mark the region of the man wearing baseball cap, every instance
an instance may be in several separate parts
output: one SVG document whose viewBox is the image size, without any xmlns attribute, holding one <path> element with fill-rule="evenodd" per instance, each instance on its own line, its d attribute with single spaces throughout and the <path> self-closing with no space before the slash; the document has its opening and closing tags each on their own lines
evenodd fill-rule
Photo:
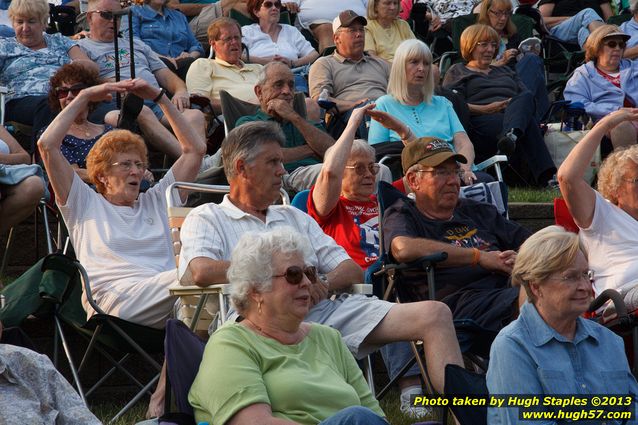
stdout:
<svg viewBox="0 0 638 425">
<path fill-rule="evenodd" d="M 508 281 L 516 255 L 516 250 L 531 233 L 526 229 L 500 215 L 492 205 L 459 198 L 461 164 L 466 162 L 465 157 L 452 151 L 445 141 L 432 138 L 420 138 L 406 146 L 402 153 L 402 166 L 408 184 L 416 199 L 401 198 L 388 208 L 383 219 L 385 249 L 397 262 L 410 262 L 420 257 L 442 251 L 449 253 L 447 258 L 436 270 L 436 298 L 448 304 L 452 311 L 455 319 L 472 319 L 483 327 L 496 332 L 516 317 L 519 303 L 519 291 L 521 303 L 525 298 L 525 292 L 509 286 Z M 423 275 L 414 275 L 403 278 L 402 285 L 404 289 L 403 301 L 419 301 L 427 298 L 427 286 Z"/>
<path fill-rule="evenodd" d="M 325 88 L 329 96 L 328 100 L 334 101 L 339 111 L 347 111 L 366 101 L 373 101 L 386 93 L 390 70 L 389 64 L 384 60 L 364 53 L 366 19 L 351 10 L 344 10 L 333 21 L 333 37 L 336 49 L 333 55 L 321 57 L 311 66 L 309 76 L 310 95 L 316 101 Z"/>
</svg>

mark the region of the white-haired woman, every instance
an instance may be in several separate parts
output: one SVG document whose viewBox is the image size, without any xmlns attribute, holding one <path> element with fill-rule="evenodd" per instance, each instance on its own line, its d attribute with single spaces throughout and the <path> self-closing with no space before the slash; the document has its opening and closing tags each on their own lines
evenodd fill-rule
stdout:
<svg viewBox="0 0 638 425">
<path fill-rule="evenodd" d="M 587 310 L 591 300 L 593 275 L 579 246 L 578 236 L 558 226 L 551 226 L 541 230 L 527 239 L 520 248 L 512 273 L 512 284 L 524 286 L 529 302 L 524 304 L 517 319 L 501 330 L 491 346 L 489 368 L 487 374 L 487 386 L 491 394 L 541 396 L 547 394 L 607 394 L 624 395 L 622 404 L 626 409 L 635 413 L 635 404 L 630 394 L 637 394 L 638 386 L 630 371 L 621 338 L 606 328 L 580 316 Z M 488 408 L 488 424 L 520 424 L 518 408 L 514 407 Z"/>
<path fill-rule="evenodd" d="M 336 425 L 385 425 L 384 414 L 371 393 L 354 359 L 342 341 L 339 333 L 329 327 L 303 322 L 311 304 L 311 285 L 318 285 L 316 270 L 306 262 L 310 255 L 310 245 L 306 237 L 289 228 L 284 227 L 261 233 L 247 233 L 240 239 L 233 252 L 227 276 L 231 286 L 231 301 L 243 319 L 238 323 L 229 323 L 213 334 L 208 343 L 199 370 L 189 394 L 189 401 L 194 408 L 196 420 L 229 425 L 252 423 L 309 424 Z"/>
<path fill-rule="evenodd" d="M 638 255 L 638 145 L 615 151 L 604 161 L 598 174 L 598 191 L 594 190 L 582 177 L 603 137 L 621 124 L 638 122 L 638 109 L 620 109 L 602 118 L 574 148 L 558 170 L 558 178 L 562 195 L 575 222 L 581 230 L 579 234 L 583 248 L 588 256 L 590 267 L 596 274 L 595 290 L 597 294 L 609 288 L 618 290 L 623 294 L 629 309 L 638 308 L 638 263 L 635 259 Z"/>
<path fill-rule="evenodd" d="M 434 80 L 432 68 L 432 55 L 426 44 L 416 39 L 409 39 L 402 42 L 396 50 L 392 66 L 387 90 L 388 94 L 376 100 L 376 109 L 390 114 L 404 124 L 398 132 L 384 127 L 384 121 L 371 121 L 368 140 L 371 145 L 389 141 L 407 142 L 420 137 L 434 137 L 447 141 L 455 151 L 466 157 L 469 163 L 460 165 L 465 172 L 463 180 L 466 184 L 476 180 L 476 176 L 472 170 L 475 156 L 473 145 L 450 102 L 443 97 L 434 95 Z"/>
</svg>

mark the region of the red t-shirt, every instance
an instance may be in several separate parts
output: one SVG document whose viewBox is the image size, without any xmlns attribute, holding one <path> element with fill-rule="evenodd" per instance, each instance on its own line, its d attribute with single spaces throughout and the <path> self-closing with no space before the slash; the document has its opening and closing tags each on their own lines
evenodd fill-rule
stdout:
<svg viewBox="0 0 638 425">
<path fill-rule="evenodd" d="M 315 219 L 324 232 L 335 240 L 337 244 L 343 247 L 351 258 L 365 270 L 378 259 L 379 247 L 379 232 L 378 208 L 376 196 L 371 195 L 370 200 L 362 202 L 349 200 L 341 196 L 335 208 L 326 216 L 320 217 L 316 211 L 312 197 L 314 186 L 310 190 L 307 206 L 308 214 Z"/>
</svg>

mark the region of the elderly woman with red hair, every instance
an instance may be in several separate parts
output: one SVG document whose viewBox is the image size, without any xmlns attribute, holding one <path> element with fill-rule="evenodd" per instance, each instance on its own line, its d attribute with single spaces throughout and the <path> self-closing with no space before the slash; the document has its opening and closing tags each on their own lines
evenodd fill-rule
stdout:
<svg viewBox="0 0 638 425">
<path fill-rule="evenodd" d="M 205 151 L 205 142 L 187 123 L 165 94 L 142 80 L 136 79 L 85 88 L 62 110 L 38 141 L 38 146 L 78 259 L 87 269 L 94 299 L 106 313 L 143 325 L 161 328 L 172 310 L 174 300 L 169 296 L 167 288 L 175 279 L 174 260 L 171 251 L 164 194 L 167 187 L 175 181 L 193 181 L 197 174 Z M 170 123 L 181 146 L 182 154 L 158 184 L 144 193 L 140 193 L 140 184 L 147 164 L 147 150 L 142 138 L 126 130 L 115 130 L 107 133 L 98 140 L 87 157 L 88 176 L 98 191 L 93 190 L 80 179 L 61 151 L 62 141 L 77 117 L 86 112 L 89 103 L 110 100 L 113 92 L 131 92 L 145 99 L 150 99 L 159 104 Z"/>
</svg>

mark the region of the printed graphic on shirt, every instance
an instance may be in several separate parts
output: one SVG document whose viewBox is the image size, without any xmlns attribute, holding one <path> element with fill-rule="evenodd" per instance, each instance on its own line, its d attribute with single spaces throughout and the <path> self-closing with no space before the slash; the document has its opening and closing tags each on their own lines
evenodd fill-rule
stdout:
<svg viewBox="0 0 638 425">
<path fill-rule="evenodd" d="M 452 245 L 467 248 L 477 248 L 480 250 L 486 250 L 490 247 L 490 243 L 478 235 L 478 230 L 477 228 L 464 225 L 458 225 L 460 226 L 453 227 L 446 230 L 444 237 Z"/>
</svg>

